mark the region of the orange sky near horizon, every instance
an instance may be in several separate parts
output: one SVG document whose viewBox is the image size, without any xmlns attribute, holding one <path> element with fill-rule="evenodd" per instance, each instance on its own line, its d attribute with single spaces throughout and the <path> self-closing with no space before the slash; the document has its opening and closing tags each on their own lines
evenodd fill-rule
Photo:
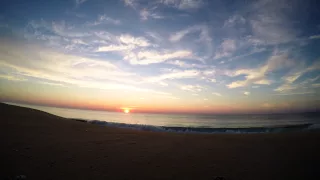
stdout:
<svg viewBox="0 0 320 180">
<path fill-rule="evenodd" d="M 87 93 L 81 92 L 85 89 L 74 88 L 56 87 L 40 84 L 36 84 L 28 83 L 28 85 L 24 84 L 27 82 L 14 82 L 16 83 L 5 84 L 7 90 L 1 88 L 1 101 L 39 105 L 67 108 L 84 109 L 108 111 L 121 112 L 126 108 L 130 109 L 131 113 L 137 113 L 141 112 L 146 113 L 211 113 L 223 114 L 244 113 L 269 113 L 276 112 L 277 109 L 272 107 L 272 104 L 267 103 L 262 106 L 257 106 L 256 102 L 251 102 L 247 99 L 239 100 L 231 100 L 230 98 L 208 99 L 203 99 L 195 100 L 194 97 L 188 97 L 191 99 L 173 99 L 155 96 L 149 96 L 150 99 L 138 97 L 134 95 L 123 94 L 118 97 L 119 92 L 102 90 L 86 89 Z M 285 109 L 293 111 L 302 107 L 290 107 L 289 104 L 278 104 L 278 107 L 281 106 Z M 24 92 L 21 91 L 21 86 L 26 87 Z M 304 106 L 303 102 L 300 102 L 300 106 Z"/>
</svg>

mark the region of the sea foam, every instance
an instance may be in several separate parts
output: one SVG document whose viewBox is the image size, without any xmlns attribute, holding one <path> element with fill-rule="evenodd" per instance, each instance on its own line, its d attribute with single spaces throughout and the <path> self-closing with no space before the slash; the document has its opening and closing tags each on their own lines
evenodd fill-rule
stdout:
<svg viewBox="0 0 320 180">
<path fill-rule="evenodd" d="M 284 126 L 262 127 L 257 127 L 235 128 L 224 128 L 202 127 L 178 127 L 158 126 L 138 124 L 130 124 L 110 122 L 94 120 L 87 120 L 88 123 L 100 125 L 112 127 L 127 128 L 147 131 L 160 132 L 165 132 L 188 133 L 268 133 L 291 132 L 312 131 L 316 131 L 320 130 L 320 124 L 305 124 L 289 125 Z"/>
</svg>

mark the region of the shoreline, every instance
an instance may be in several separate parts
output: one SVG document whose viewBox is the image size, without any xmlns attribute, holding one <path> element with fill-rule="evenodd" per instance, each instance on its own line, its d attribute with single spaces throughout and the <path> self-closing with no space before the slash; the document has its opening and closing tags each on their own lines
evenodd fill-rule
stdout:
<svg viewBox="0 0 320 180">
<path fill-rule="evenodd" d="M 1 160 L 0 164 L 3 168 L 0 174 L 0 179 L 8 179 L 23 175 L 28 179 L 209 179 L 213 179 L 219 176 L 229 180 L 236 180 L 241 179 L 245 180 L 294 179 L 316 179 L 320 176 L 318 170 L 320 163 L 320 133 L 316 132 L 265 133 L 259 134 L 208 134 L 186 133 L 155 132 L 104 126 L 100 126 L 59 117 L 37 110 L 4 104 L 0 104 L 1 111 L 0 130 L 0 156 Z"/>
</svg>

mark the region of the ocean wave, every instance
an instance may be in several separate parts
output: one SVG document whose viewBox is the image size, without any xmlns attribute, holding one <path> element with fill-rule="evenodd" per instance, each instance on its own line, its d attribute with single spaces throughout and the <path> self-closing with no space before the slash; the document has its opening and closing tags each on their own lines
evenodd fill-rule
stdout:
<svg viewBox="0 0 320 180">
<path fill-rule="evenodd" d="M 288 125 L 284 126 L 264 127 L 259 127 L 237 128 L 222 128 L 200 127 L 175 127 L 161 126 L 157 126 L 138 124 L 130 124 L 110 122 L 94 120 L 89 120 L 86 122 L 93 124 L 94 124 L 113 127 L 126 128 L 141 130 L 148 131 L 161 132 L 165 132 L 188 133 L 241 133 L 269 133 L 290 132 L 313 131 L 319 131 L 320 129 L 320 124 L 306 124 Z"/>
</svg>

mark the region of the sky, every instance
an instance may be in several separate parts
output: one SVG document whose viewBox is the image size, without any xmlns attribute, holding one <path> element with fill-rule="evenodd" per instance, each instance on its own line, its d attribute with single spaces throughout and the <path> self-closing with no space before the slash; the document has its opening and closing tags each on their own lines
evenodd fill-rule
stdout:
<svg viewBox="0 0 320 180">
<path fill-rule="evenodd" d="M 127 107 L 133 112 L 163 112 L 216 113 L 257 113 L 315 111 L 320 109 L 320 19 L 319 4 L 311 0 L 257 0 L 253 1 L 233 0 L 56 0 L 52 1 L 42 0 L 1 0 L 0 5 L 0 102 L 16 102 L 59 107 L 116 111 Z"/>
</svg>

